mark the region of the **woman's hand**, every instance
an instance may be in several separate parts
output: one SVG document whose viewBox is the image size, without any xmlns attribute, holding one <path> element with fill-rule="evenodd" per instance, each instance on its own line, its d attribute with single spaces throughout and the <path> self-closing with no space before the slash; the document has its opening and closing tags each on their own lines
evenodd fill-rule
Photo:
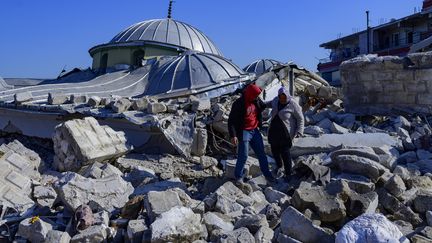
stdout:
<svg viewBox="0 0 432 243">
<path fill-rule="evenodd" d="M 231 139 L 231 143 L 235 146 L 239 145 L 238 144 L 238 138 L 236 137 L 232 137 Z"/>
</svg>

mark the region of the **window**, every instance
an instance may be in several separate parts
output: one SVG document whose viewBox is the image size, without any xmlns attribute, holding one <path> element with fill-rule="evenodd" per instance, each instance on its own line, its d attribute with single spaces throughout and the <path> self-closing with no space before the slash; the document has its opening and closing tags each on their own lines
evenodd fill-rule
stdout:
<svg viewBox="0 0 432 243">
<path fill-rule="evenodd" d="M 407 44 L 412 44 L 413 42 L 413 32 L 408 32 L 407 35 Z"/>
<path fill-rule="evenodd" d="M 100 69 L 102 73 L 105 73 L 106 71 L 107 66 L 108 62 L 108 54 L 106 53 L 102 55 L 100 63 Z"/>
<path fill-rule="evenodd" d="M 393 45 L 395 46 L 399 46 L 400 45 L 399 34 L 400 33 L 395 33 L 397 34 L 393 34 Z"/>
</svg>

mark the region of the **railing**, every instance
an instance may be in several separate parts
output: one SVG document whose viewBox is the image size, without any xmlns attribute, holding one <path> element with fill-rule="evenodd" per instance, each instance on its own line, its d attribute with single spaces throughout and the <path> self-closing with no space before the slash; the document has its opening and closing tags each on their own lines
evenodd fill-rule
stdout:
<svg viewBox="0 0 432 243">
<path fill-rule="evenodd" d="M 413 34 L 412 37 L 406 38 L 400 38 L 396 41 L 393 39 L 389 37 L 386 41 L 375 44 L 373 47 L 374 52 L 382 51 L 384 50 L 397 48 L 401 48 L 408 47 L 421 41 L 431 36 L 432 36 L 432 31 L 427 31 L 429 32 L 425 32 L 417 33 Z"/>
</svg>

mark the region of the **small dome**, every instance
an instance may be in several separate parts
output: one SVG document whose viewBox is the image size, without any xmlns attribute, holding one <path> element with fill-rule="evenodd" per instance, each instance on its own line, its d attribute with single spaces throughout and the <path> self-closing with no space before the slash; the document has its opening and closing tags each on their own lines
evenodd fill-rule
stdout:
<svg viewBox="0 0 432 243">
<path fill-rule="evenodd" d="M 248 79 L 250 76 L 243 72 L 241 69 L 231 62 L 223 57 L 211 54 L 199 52 L 188 51 L 177 57 L 174 57 L 170 60 L 160 65 L 156 70 L 152 70 L 149 80 L 145 95 L 155 95 L 167 93 L 172 93 L 182 91 L 186 92 L 195 91 L 211 87 L 219 87 L 224 85 L 228 85 L 236 81 Z"/>
<path fill-rule="evenodd" d="M 221 53 L 211 40 L 199 30 L 188 24 L 168 18 L 166 19 L 161 19 L 149 20 L 137 23 L 129 27 L 114 37 L 109 44 L 137 41 L 152 41 L 164 44 L 179 46 L 191 50 L 219 55 L 223 55 Z"/>
<path fill-rule="evenodd" d="M 254 73 L 258 75 L 260 75 L 266 72 L 267 72 L 276 65 L 279 64 L 281 64 L 281 62 L 275 60 L 269 59 L 261 59 L 256 61 L 246 66 L 243 70 L 250 73 Z"/>
</svg>

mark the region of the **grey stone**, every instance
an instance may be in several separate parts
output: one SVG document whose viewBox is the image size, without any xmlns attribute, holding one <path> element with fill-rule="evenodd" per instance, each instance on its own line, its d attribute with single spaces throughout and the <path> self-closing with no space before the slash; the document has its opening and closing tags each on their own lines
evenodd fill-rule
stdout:
<svg viewBox="0 0 432 243">
<path fill-rule="evenodd" d="M 103 225 L 95 225 L 81 231 L 77 234 L 73 236 L 70 242 L 72 243 L 91 242 L 106 242 L 107 240 L 109 231 L 107 226 Z"/>
<path fill-rule="evenodd" d="M 431 226 L 432 226 L 432 211 L 427 211 L 426 213 L 426 217 L 428 225 Z"/>
<path fill-rule="evenodd" d="M 207 238 L 207 230 L 205 225 L 201 224 L 201 216 L 193 213 L 191 209 L 183 207 L 175 207 L 170 210 L 166 212 L 161 214 L 151 225 L 152 236 L 151 239 L 152 242 L 163 242 L 174 241 L 178 242 L 183 241 L 191 241 Z"/>
<path fill-rule="evenodd" d="M 218 164 L 218 160 L 212 157 L 206 156 L 201 156 L 200 158 L 200 162 L 201 166 L 205 169 L 211 168 L 211 167 L 219 165 Z"/>
<path fill-rule="evenodd" d="M 51 208 L 53 205 L 57 197 L 57 194 L 53 188 L 49 186 L 36 186 L 34 187 L 33 196 L 39 205 L 43 207 L 45 206 Z"/>
<path fill-rule="evenodd" d="M 48 100 L 47 100 L 49 105 L 60 105 L 65 103 L 68 102 L 69 98 L 67 95 L 59 93 L 49 93 L 48 96 Z"/>
<path fill-rule="evenodd" d="M 117 158 L 130 151 L 133 148 L 127 142 L 124 132 L 117 132 L 107 126 L 100 126 L 96 119 L 92 117 L 87 117 L 81 120 L 77 119 L 68 121 L 59 125 L 55 129 L 55 133 L 53 137 L 55 157 L 54 160 L 54 167 L 60 171 L 76 171 L 84 165 L 87 165 L 96 162 L 100 162 Z"/>
<path fill-rule="evenodd" d="M 296 189 L 292 197 L 292 205 L 298 209 L 303 210 L 307 208 L 312 208 L 317 211 L 322 221 L 327 222 L 335 222 L 345 218 L 346 214 L 346 210 L 343 201 L 336 197 L 329 194 L 325 191 L 323 187 L 313 186 L 306 182 L 302 182 L 297 190 Z"/>
<path fill-rule="evenodd" d="M 410 129 L 411 125 L 411 124 L 406 118 L 402 116 L 398 116 L 394 121 L 394 126 L 397 130 L 397 128 Z"/>
<path fill-rule="evenodd" d="M 148 228 L 146 224 L 144 219 L 139 219 L 141 220 L 130 220 L 127 227 L 127 237 L 130 243 L 142 243 L 144 232 L 149 229 Z"/>
<path fill-rule="evenodd" d="M 348 211 L 350 216 L 355 217 L 362 215 L 360 214 L 369 213 L 375 213 L 376 210 L 378 206 L 379 201 L 378 198 L 378 194 L 375 192 L 371 192 L 364 194 L 358 194 L 354 192 L 352 192 L 349 197 L 349 207 Z"/>
<path fill-rule="evenodd" d="M 391 147 L 395 147 L 399 149 L 403 147 L 400 141 L 396 138 L 392 137 L 387 134 L 381 133 L 367 134 L 349 133 L 347 134 L 325 134 L 319 137 L 310 137 L 298 138 L 292 147 L 291 152 L 293 157 L 297 157 L 302 155 L 322 153 L 323 152 L 328 153 L 343 145 L 347 147 L 380 147 L 386 145 Z"/>
<path fill-rule="evenodd" d="M 266 209 L 266 217 L 269 223 L 270 228 L 274 229 L 280 222 L 280 218 L 282 211 L 281 207 L 276 204 L 272 203 L 273 204 L 269 204 Z"/>
<path fill-rule="evenodd" d="M 406 236 L 412 233 L 413 233 L 413 226 L 408 222 L 401 220 L 395 220 L 397 221 L 393 221 L 393 225 L 394 223 L 405 237 Z"/>
<path fill-rule="evenodd" d="M 258 243 L 262 242 L 264 243 L 268 243 L 272 242 L 272 240 L 274 236 L 274 231 L 270 228 L 266 226 L 261 226 L 258 231 L 254 234 L 255 242 Z"/>
<path fill-rule="evenodd" d="M 388 211 L 393 214 L 394 218 L 397 219 L 406 220 L 415 226 L 420 224 L 423 222 L 419 215 L 413 212 L 411 208 L 408 207 L 402 203 L 396 198 L 389 193 L 384 189 L 378 189 L 377 192 L 379 196 L 379 203 Z"/>
<path fill-rule="evenodd" d="M 267 220 L 265 215 L 261 214 L 253 215 L 249 214 L 245 214 L 238 220 L 236 222 L 233 229 L 237 229 L 245 227 L 246 229 L 247 227 L 250 232 L 250 233 L 254 234 L 259 230 L 261 226 L 268 227 L 269 227 Z"/>
<path fill-rule="evenodd" d="M 408 151 L 410 152 L 406 152 L 400 155 L 397 161 L 397 163 L 401 164 L 412 163 L 417 161 L 418 160 L 416 152 L 412 151 Z"/>
<path fill-rule="evenodd" d="M 427 159 L 429 160 L 420 160 L 414 163 L 412 164 L 414 164 L 418 167 L 422 174 L 428 173 L 432 173 L 432 159 Z"/>
<path fill-rule="evenodd" d="M 179 188 L 184 190 L 188 189 L 187 188 L 185 184 L 181 182 L 179 178 L 173 178 L 171 179 L 147 184 L 136 187 L 134 192 L 133 195 L 142 195 L 146 194 L 151 191 L 164 191 L 173 188 Z"/>
<path fill-rule="evenodd" d="M 420 231 L 418 232 L 422 235 L 426 237 L 430 240 L 432 241 L 432 227 L 428 226 L 423 226 L 425 227 L 422 227 Z"/>
<path fill-rule="evenodd" d="M 217 213 L 209 212 L 208 212 L 203 215 L 203 222 L 206 226 L 209 233 L 210 234 L 215 230 L 221 230 L 222 232 L 226 232 L 233 231 L 234 229 L 234 225 L 230 222 L 225 219 L 223 219 L 223 215 L 218 215 Z"/>
<path fill-rule="evenodd" d="M 149 104 L 149 100 L 148 97 L 142 97 L 142 98 L 135 100 L 132 103 L 132 109 L 138 111 L 143 111 L 147 110 L 148 104 Z"/>
<path fill-rule="evenodd" d="M 245 194 L 231 182 L 226 182 L 225 184 L 218 188 L 212 196 L 215 198 L 215 204 L 214 206 L 217 211 L 225 214 L 241 210 L 243 209 L 243 207 L 251 206 L 254 204 L 254 200 L 250 197 Z"/>
<path fill-rule="evenodd" d="M 163 113 L 167 111 L 167 108 L 165 104 L 161 103 L 149 103 L 147 107 L 147 111 L 148 113 L 153 114 Z"/>
<path fill-rule="evenodd" d="M 152 223 L 159 215 L 160 215 L 165 212 L 169 211 L 172 208 L 178 206 L 183 206 L 183 204 L 179 197 L 179 196 L 176 192 L 170 191 L 156 192 L 158 191 L 152 191 L 148 193 L 146 199 L 145 197 L 144 203 L 147 212 Z"/>
<path fill-rule="evenodd" d="M 44 243 L 69 243 L 71 239 L 70 235 L 66 232 L 64 232 L 56 230 L 50 230 L 47 234 Z"/>
<path fill-rule="evenodd" d="M 78 95 L 72 94 L 70 97 L 70 101 L 75 104 L 83 104 L 87 103 L 88 97 L 89 96 L 83 95 Z"/>
<path fill-rule="evenodd" d="M 339 175 L 338 175 L 334 178 L 336 179 L 340 179 L 348 183 L 348 185 L 350 188 L 358 193 L 362 194 L 374 191 L 375 189 L 375 184 L 371 182 L 369 178 L 360 175 L 348 174 L 344 173 Z"/>
<path fill-rule="evenodd" d="M 102 99 L 98 96 L 91 96 L 88 101 L 87 104 L 91 107 L 99 107 L 97 106 L 101 105 L 101 103 Z"/>
<path fill-rule="evenodd" d="M 414 202 L 414 207 L 417 212 L 421 213 L 425 213 L 432 210 L 432 192 L 430 191 L 429 191 L 422 190 L 418 192 L 413 202 Z"/>
<path fill-rule="evenodd" d="M 288 195 L 282 192 L 276 190 L 271 187 L 267 187 L 264 192 L 266 198 L 269 203 L 276 203 L 281 206 L 284 206 L 290 203 L 290 199 L 291 199 Z"/>
<path fill-rule="evenodd" d="M 376 162 L 380 162 L 380 158 L 376 153 L 373 148 L 367 147 L 360 147 L 356 148 L 345 148 L 339 149 L 331 153 L 330 156 L 333 160 L 337 160 L 337 156 L 344 155 L 348 155 L 362 157 L 367 158 Z"/>
<path fill-rule="evenodd" d="M 16 93 L 14 96 L 14 102 L 17 104 L 19 104 L 33 100 L 33 97 L 31 92 L 27 91 L 26 92 Z"/>
<path fill-rule="evenodd" d="M 321 127 L 317 126 L 306 126 L 304 129 L 304 134 L 308 134 L 314 136 L 318 136 L 324 133 L 323 129 Z"/>
<path fill-rule="evenodd" d="M 201 111 L 210 110 L 211 106 L 210 100 L 208 99 L 192 99 L 191 103 L 192 105 L 192 111 L 197 112 L 197 111 Z"/>
<path fill-rule="evenodd" d="M 80 205 L 87 204 L 91 202 L 96 204 L 106 211 L 111 212 L 116 208 L 122 208 L 128 200 L 128 196 L 132 194 L 134 188 L 130 184 L 118 176 L 112 176 L 100 179 L 93 179 L 85 178 L 73 172 L 66 172 L 61 179 L 56 184 L 55 188 L 59 197 L 68 208 L 73 211 Z"/>
<path fill-rule="evenodd" d="M 240 228 L 233 231 L 222 234 L 217 242 L 220 243 L 243 242 L 255 242 L 255 238 L 254 237 L 249 231 L 247 228 Z"/>
<path fill-rule="evenodd" d="M 128 172 L 125 177 L 126 181 L 133 183 L 132 184 L 135 188 L 141 185 L 145 185 L 155 181 L 156 179 L 157 181 L 157 177 L 154 171 L 150 169 L 144 167 L 138 166 L 134 167 L 129 174 Z"/>
<path fill-rule="evenodd" d="M 25 238 L 32 242 L 43 242 L 46 238 L 49 231 L 53 229 L 52 225 L 43 221 L 43 220 L 38 218 L 34 220 L 33 219 L 35 218 L 27 218 L 23 220 L 22 220 L 19 225 L 17 234 L 20 236 Z"/>
<path fill-rule="evenodd" d="M 334 242 L 334 236 L 330 234 L 321 228 L 315 225 L 308 219 L 302 214 L 293 207 L 288 207 L 283 213 L 281 217 L 281 229 L 284 234 L 302 242 Z"/>
<path fill-rule="evenodd" d="M 197 156 L 201 156 L 205 155 L 207 146 L 207 142 L 208 138 L 207 131 L 206 129 L 198 128 L 196 128 L 194 133 L 191 151 L 191 154 Z"/>
<path fill-rule="evenodd" d="M 236 179 L 235 176 L 235 171 L 236 161 L 238 160 L 233 159 L 231 160 L 225 160 L 221 163 L 225 165 L 225 170 L 224 174 L 227 179 Z M 249 175 L 250 165 L 249 163 L 246 163 L 244 170 L 245 175 Z"/>
<path fill-rule="evenodd" d="M 336 166 L 340 171 L 350 173 L 359 174 L 367 177 L 373 180 L 377 180 L 379 177 L 385 170 L 383 166 L 376 162 L 367 158 L 350 155 L 339 155 L 334 157 L 333 161 Z"/>
<path fill-rule="evenodd" d="M 384 216 L 380 214 L 364 214 L 346 224 L 336 235 L 336 243 L 349 242 L 404 242 L 406 239 L 400 231 L 397 226 L 392 223 Z"/>
<path fill-rule="evenodd" d="M 107 226 L 109 225 L 109 217 L 110 217 L 108 212 L 106 211 L 101 211 L 94 214 L 93 213 L 94 221 L 94 225 L 101 225 L 103 224 Z"/>
<path fill-rule="evenodd" d="M 411 242 L 414 243 L 431 243 L 432 241 L 431 239 L 428 239 L 428 238 L 418 234 L 416 234 L 410 238 Z"/>
<path fill-rule="evenodd" d="M 391 178 L 386 184 L 385 182 L 385 187 L 390 193 L 396 197 L 399 197 L 406 189 L 406 187 L 404 182 L 400 176 L 396 175 L 395 175 L 391 177 Z"/>
<path fill-rule="evenodd" d="M 130 108 L 132 104 L 129 99 L 126 98 L 122 98 L 117 100 L 113 103 L 112 102 L 111 108 L 114 112 L 118 113 L 122 113 L 126 111 Z"/>
</svg>

